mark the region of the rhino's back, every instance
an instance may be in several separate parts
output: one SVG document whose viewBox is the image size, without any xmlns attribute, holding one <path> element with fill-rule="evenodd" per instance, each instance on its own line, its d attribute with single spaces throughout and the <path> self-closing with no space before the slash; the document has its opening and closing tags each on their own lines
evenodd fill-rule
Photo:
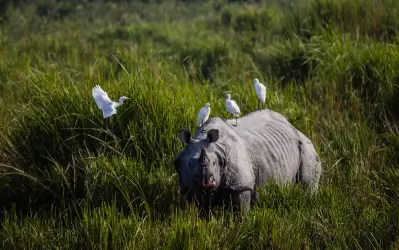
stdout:
<svg viewBox="0 0 399 250">
<path fill-rule="evenodd" d="M 218 129 L 220 134 L 220 139 L 216 143 L 226 150 L 230 162 L 236 163 L 234 167 L 227 169 L 227 179 L 232 181 L 227 185 L 232 186 L 251 186 L 254 182 L 259 183 L 264 183 L 268 178 L 285 183 L 291 181 L 295 176 L 298 171 L 300 162 L 300 155 L 298 141 L 302 139 L 298 130 L 291 125 L 285 117 L 278 113 L 270 110 L 263 110 L 250 113 L 238 119 L 238 127 L 232 126 L 236 122 L 229 119 L 227 123 L 218 117 L 210 118 L 203 126 L 203 130 Z M 206 134 L 199 129 L 194 136 L 195 139 L 202 139 L 206 138 Z"/>
<path fill-rule="evenodd" d="M 243 117 L 238 121 L 238 125 L 235 130 L 245 141 L 247 150 L 251 156 L 254 165 L 258 174 L 259 182 L 264 182 L 267 178 L 271 178 L 275 180 L 281 180 L 284 182 L 292 180 L 295 176 L 298 170 L 299 166 L 300 153 L 298 147 L 298 140 L 301 139 L 297 129 L 292 126 L 285 117 L 278 113 L 270 110 L 262 110 L 253 112 Z"/>
</svg>

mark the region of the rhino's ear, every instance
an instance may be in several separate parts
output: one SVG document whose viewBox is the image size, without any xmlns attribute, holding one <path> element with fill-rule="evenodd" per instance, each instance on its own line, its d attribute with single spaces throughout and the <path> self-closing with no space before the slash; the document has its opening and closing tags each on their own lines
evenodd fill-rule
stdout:
<svg viewBox="0 0 399 250">
<path fill-rule="evenodd" d="M 207 137 L 210 143 L 211 142 L 216 142 L 219 138 L 219 130 L 215 129 L 210 129 L 207 133 Z"/>
<path fill-rule="evenodd" d="M 187 130 L 185 129 L 183 129 L 179 131 L 179 137 L 182 142 L 186 144 L 189 144 L 191 140 L 191 133 Z"/>
</svg>

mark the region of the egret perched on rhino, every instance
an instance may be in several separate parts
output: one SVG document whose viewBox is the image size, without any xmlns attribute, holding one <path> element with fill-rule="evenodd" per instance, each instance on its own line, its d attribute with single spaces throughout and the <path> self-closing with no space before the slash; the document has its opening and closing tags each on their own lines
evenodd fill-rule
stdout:
<svg viewBox="0 0 399 250">
<path fill-rule="evenodd" d="M 266 98 L 266 87 L 261 83 L 259 81 L 256 77 L 253 81 L 255 92 L 258 99 L 258 110 L 259 108 L 259 104 L 261 104 L 263 110 L 263 106 L 265 102 Z"/>
<path fill-rule="evenodd" d="M 239 107 L 235 101 L 230 99 L 231 97 L 231 95 L 230 94 L 226 94 L 225 97 L 225 102 L 226 110 L 232 115 L 236 118 L 236 122 L 235 126 L 237 126 L 237 119 L 239 116 L 241 112 Z"/>
<path fill-rule="evenodd" d="M 318 185 L 321 174 L 321 164 L 317 153 L 311 141 L 303 134 L 289 123 L 285 117 L 276 112 L 266 109 L 250 113 L 240 118 L 240 126 L 234 127 L 229 125 L 220 118 L 216 117 L 209 119 L 192 137 L 190 132 L 184 129 L 180 130 L 179 137 L 186 146 L 177 156 L 174 163 L 178 175 L 182 204 L 195 202 L 204 215 L 209 215 L 209 211 L 212 207 L 221 205 L 225 202 L 231 202 L 235 211 L 240 211 L 245 214 L 249 211 L 251 206 L 257 199 L 257 187 L 265 184 L 270 180 L 283 184 L 291 182 L 300 182 L 312 193 L 317 193 Z"/>
<path fill-rule="evenodd" d="M 209 117 L 211 111 L 209 102 L 208 104 L 207 102 L 204 107 L 200 109 L 200 110 L 197 116 L 197 120 L 196 125 L 199 127 L 201 127 L 203 123 L 207 121 Z"/>
</svg>

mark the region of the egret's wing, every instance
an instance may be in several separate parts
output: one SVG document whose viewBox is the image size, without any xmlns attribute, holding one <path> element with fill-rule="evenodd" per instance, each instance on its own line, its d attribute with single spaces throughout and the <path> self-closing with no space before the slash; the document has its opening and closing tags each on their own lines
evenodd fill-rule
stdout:
<svg viewBox="0 0 399 250">
<path fill-rule="evenodd" d="M 266 87 L 262 84 L 260 84 L 260 94 L 262 102 L 264 102 L 266 98 Z"/>
<path fill-rule="evenodd" d="M 96 103 L 99 108 L 100 109 L 104 109 L 104 107 L 108 105 L 112 102 L 108 96 L 108 94 L 98 85 L 96 85 L 92 90 L 92 94 L 94 99 Z"/>
<path fill-rule="evenodd" d="M 231 103 L 231 104 L 233 108 L 236 113 L 240 113 L 240 109 L 236 102 L 232 100 Z"/>
<path fill-rule="evenodd" d="M 107 108 L 103 109 L 103 117 L 106 118 L 111 116 L 117 113 L 117 110 L 112 106 L 108 106 Z"/>
<path fill-rule="evenodd" d="M 231 104 L 231 100 L 229 100 L 225 102 L 226 106 L 226 109 L 231 113 L 234 111 L 232 110 L 233 108 Z"/>
<path fill-rule="evenodd" d="M 265 101 L 266 95 L 266 88 L 263 84 L 259 83 L 255 85 L 255 91 L 258 98 L 263 102 Z"/>
<path fill-rule="evenodd" d="M 240 113 L 240 110 L 238 106 L 235 101 L 231 100 L 230 100 L 226 103 L 226 107 L 228 111 L 234 114 Z"/>
<path fill-rule="evenodd" d="M 203 106 L 203 108 L 201 108 L 198 114 L 197 119 L 196 125 L 199 126 L 200 126 L 201 123 L 204 119 L 206 115 L 206 110 Z"/>
</svg>

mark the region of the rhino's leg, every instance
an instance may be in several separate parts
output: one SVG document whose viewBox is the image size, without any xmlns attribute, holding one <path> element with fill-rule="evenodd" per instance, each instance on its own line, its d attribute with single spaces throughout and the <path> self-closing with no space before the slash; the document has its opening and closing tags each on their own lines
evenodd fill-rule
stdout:
<svg viewBox="0 0 399 250">
<path fill-rule="evenodd" d="M 200 206 L 199 208 L 198 206 L 199 212 L 199 217 L 206 220 L 210 220 L 211 217 L 210 208 L 206 206 Z"/>
<path fill-rule="evenodd" d="M 312 194 L 316 194 L 317 192 L 320 179 L 322 170 L 321 163 L 317 153 L 311 143 L 303 143 L 301 142 L 299 146 L 301 150 L 301 162 L 299 167 L 299 171 L 300 181 L 304 184 L 305 188 L 311 192 Z"/>
<path fill-rule="evenodd" d="M 180 194 L 180 209 L 182 210 L 186 210 L 190 204 L 192 204 L 194 200 L 194 198 L 192 194 L 188 194 L 184 195 Z"/>
<path fill-rule="evenodd" d="M 182 195 L 180 195 L 179 198 L 179 206 L 181 210 L 185 210 L 186 208 L 186 200 L 184 196 Z"/>
<path fill-rule="evenodd" d="M 208 220 L 210 220 L 212 214 L 211 213 L 211 197 L 207 195 L 203 195 L 199 200 L 197 207 L 199 211 L 199 214 L 200 218 Z"/>
<path fill-rule="evenodd" d="M 256 184 L 252 193 L 251 200 L 251 208 L 253 208 L 258 200 L 259 200 L 259 195 L 257 191 L 257 186 Z"/>
<path fill-rule="evenodd" d="M 194 205 L 195 205 L 199 213 L 199 217 L 205 219 L 209 219 L 210 217 L 210 213 L 211 197 L 208 195 L 196 192 L 190 192 L 185 195 L 181 195 L 180 198 L 180 208 L 183 210 L 187 209 L 189 205 L 193 204 Z"/>
<path fill-rule="evenodd" d="M 242 215 L 246 215 L 249 213 L 251 206 L 251 201 L 252 193 L 250 190 L 246 190 L 238 193 L 236 193 L 232 196 L 233 210 L 234 212 L 238 212 Z"/>
</svg>

